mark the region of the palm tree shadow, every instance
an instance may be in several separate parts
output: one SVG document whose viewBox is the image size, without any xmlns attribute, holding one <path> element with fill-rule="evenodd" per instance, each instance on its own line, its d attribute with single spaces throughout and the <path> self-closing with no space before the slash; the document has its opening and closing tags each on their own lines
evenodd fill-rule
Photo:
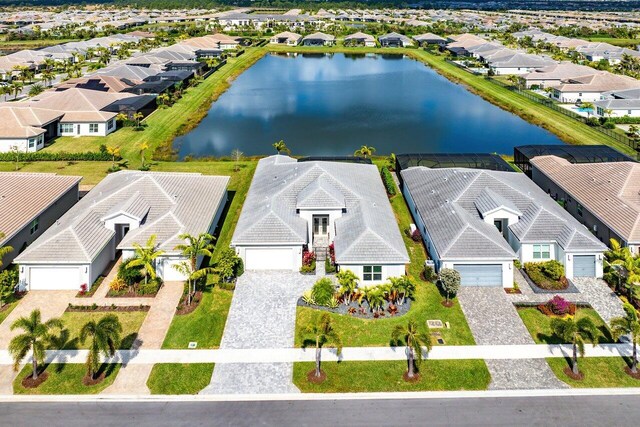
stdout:
<svg viewBox="0 0 640 427">
<path fill-rule="evenodd" d="M 134 345 L 137 349 L 142 343 L 138 341 L 137 342 L 137 338 L 138 334 L 134 332 L 128 335 L 122 339 L 119 348 L 125 350 L 133 349 Z"/>
</svg>

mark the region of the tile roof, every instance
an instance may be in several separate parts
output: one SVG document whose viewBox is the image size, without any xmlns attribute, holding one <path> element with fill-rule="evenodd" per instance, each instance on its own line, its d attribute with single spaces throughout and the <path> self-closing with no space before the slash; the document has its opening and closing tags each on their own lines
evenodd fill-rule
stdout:
<svg viewBox="0 0 640 427">
<path fill-rule="evenodd" d="M 156 235 L 158 247 L 168 253 L 176 253 L 174 247 L 182 242 L 177 236 L 183 233 L 195 235 L 208 231 L 221 200 L 225 197 L 229 177 L 219 176 L 209 176 L 193 173 L 171 173 L 122 171 L 107 176 L 16 259 L 15 263 L 91 263 L 112 238 L 115 232 L 104 225 L 104 218 L 120 212 L 143 218 L 141 226 L 129 231 L 117 248 L 122 249 L 132 248 L 134 243 L 144 245 L 151 235 Z"/>
<path fill-rule="evenodd" d="M 265 158 L 259 162 L 232 240 L 232 245 L 255 244 L 307 244 L 308 222 L 299 216 L 296 210 L 299 204 L 305 207 L 317 208 L 319 203 L 326 203 L 332 208 L 340 208 L 343 203 L 346 208 L 342 217 L 335 221 L 336 233 L 334 244 L 337 263 L 377 262 L 382 263 L 408 263 L 409 257 L 376 167 L 369 165 L 322 161 L 299 162 L 287 156 L 278 155 Z"/>
<path fill-rule="evenodd" d="M 604 245 L 523 174 L 514 174 L 510 172 L 493 171 L 461 168 L 431 169 L 424 167 L 412 167 L 402 171 L 403 182 L 409 191 L 434 245 L 441 259 L 515 259 L 516 254 L 495 226 L 484 221 L 480 212 L 488 213 L 500 207 L 519 212 L 520 220 L 508 227 L 521 242 L 548 242 L 557 241 L 561 244 L 568 242 L 559 238 L 567 226 L 581 236 L 572 240 L 570 250 L 605 250 Z"/>
</svg>

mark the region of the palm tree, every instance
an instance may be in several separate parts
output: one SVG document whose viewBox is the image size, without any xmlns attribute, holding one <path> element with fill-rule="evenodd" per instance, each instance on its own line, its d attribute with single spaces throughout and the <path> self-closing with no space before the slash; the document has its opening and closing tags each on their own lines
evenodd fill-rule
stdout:
<svg viewBox="0 0 640 427">
<path fill-rule="evenodd" d="M 636 374 L 638 371 L 637 366 L 638 362 L 637 357 L 637 346 L 638 338 L 640 338 L 640 321 L 636 309 L 631 304 L 627 303 L 623 306 L 625 313 L 625 317 L 618 317 L 611 320 L 611 331 L 614 339 L 618 340 L 623 335 L 630 335 L 631 341 L 633 347 L 631 373 Z"/>
<path fill-rule="evenodd" d="M 4 101 L 7 101 L 7 95 L 11 94 L 12 92 L 10 85 L 0 85 L 0 96 L 4 96 Z"/>
<path fill-rule="evenodd" d="M 30 313 L 29 317 L 22 317 L 16 320 L 10 327 L 10 330 L 21 329 L 25 332 L 16 336 L 9 342 L 9 351 L 14 360 L 14 369 L 17 371 L 21 361 L 26 357 L 29 352 L 32 352 L 32 379 L 37 379 L 38 375 L 38 365 L 44 363 L 45 356 L 45 352 L 50 343 L 52 336 L 51 331 L 54 327 L 60 329 L 64 326 L 60 319 L 51 319 L 46 322 L 42 323 L 40 310 L 36 309 Z"/>
<path fill-rule="evenodd" d="M 277 152 L 277 154 L 281 154 L 283 152 L 290 154 L 291 150 L 288 148 L 283 140 L 280 140 L 272 144 L 272 145 Z"/>
<path fill-rule="evenodd" d="M 586 110 L 588 117 L 589 119 L 595 107 L 593 103 L 589 102 L 583 102 L 581 106 L 582 109 Z"/>
<path fill-rule="evenodd" d="M 561 319 L 559 318 L 553 318 L 551 322 L 551 327 L 555 335 L 564 341 L 572 345 L 572 371 L 574 375 L 579 375 L 578 360 L 578 354 L 582 357 L 584 357 L 585 350 L 584 346 L 585 342 L 589 342 L 594 346 L 597 342 L 597 330 L 591 319 L 585 317 L 576 321 L 574 318 Z"/>
<path fill-rule="evenodd" d="M 149 147 L 149 146 L 146 142 L 142 144 L 140 148 L 140 151 L 142 166 L 144 168 L 146 163 L 145 160 L 145 155 L 146 151 Z"/>
<path fill-rule="evenodd" d="M 41 77 L 44 82 L 45 82 L 45 86 L 51 86 L 51 82 L 55 79 L 55 74 L 50 70 L 46 69 L 41 73 Z"/>
<path fill-rule="evenodd" d="M 108 154 L 112 156 L 112 169 L 115 169 L 115 165 L 116 157 L 120 157 L 120 147 L 108 146 L 106 150 Z"/>
<path fill-rule="evenodd" d="M 319 379 L 322 375 L 321 368 L 321 350 L 323 346 L 327 345 L 331 347 L 335 347 L 339 356 L 342 352 L 342 341 L 340 335 L 333 327 L 329 313 L 324 313 L 321 317 L 312 324 L 306 326 L 302 332 L 303 336 L 303 348 L 313 344 L 315 345 L 316 359 L 314 376 Z"/>
<path fill-rule="evenodd" d="M 145 286 L 148 282 L 148 278 L 156 279 L 155 263 L 157 258 L 165 253 L 161 250 L 157 250 L 155 242 L 156 240 L 156 234 L 150 236 L 145 246 L 142 246 L 137 243 L 133 243 L 135 255 L 134 259 L 130 261 L 128 265 L 132 267 L 142 267 L 145 280 Z"/>
<path fill-rule="evenodd" d="M 136 112 L 135 114 L 134 112 L 133 118 L 136 124 L 135 127 L 136 129 L 140 129 L 141 127 L 141 121 L 144 117 L 144 114 L 140 112 Z"/>
<path fill-rule="evenodd" d="M 86 323 L 82 328 L 80 332 L 80 341 L 84 344 L 88 337 L 91 339 L 86 365 L 87 365 L 87 375 L 93 379 L 100 366 L 100 355 L 107 357 L 113 357 L 117 348 L 120 343 L 120 335 L 123 329 L 118 317 L 113 314 L 107 314 L 98 321 L 92 320 Z"/>
<path fill-rule="evenodd" d="M 20 93 L 24 85 L 23 84 L 23 83 L 15 81 L 9 85 L 11 92 L 14 96 L 14 99 L 17 99 L 17 97 Z"/>
<path fill-rule="evenodd" d="M 213 254 L 214 246 L 212 242 L 216 239 L 210 233 L 202 233 L 197 236 L 193 236 L 189 234 L 181 234 L 179 238 L 187 243 L 178 245 L 173 249 L 180 250 L 189 260 L 188 267 L 189 267 L 187 276 L 188 284 L 188 303 L 190 306 L 192 296 L 195 291 L 195 282 L 203 277 L 213 272 L 213 268 L 209 267 L 198 269 L 197 262 L 199 257 L 207 257 L 211 258 Z M 192 293 L 191 286 L 192 282 L 194 285 L 194 289 Z"/>
<path fill-rule="evenodd" d="M 425 332 L 418 331 L 418 323 L 414 320 L 410 320 L 406 326 L 399 325 L 395 327 L 392 333 L 392 342 L 396 345 L 404 342 L 406 349 L 408 368 L 406 373 L 406 377 L 409 381 L 415 378 L 415 367 L 419 368 L 423 359 L 422 346 L 426 348 L 427 355 L 432 347 L 428 326 Z"/>
<path fill-rule="evenodd" d="M 30 86 L 29 91 L 28 93 L 30 97 L 33 97 L 38 95 L 44 91 L 44 89 L 42 85 L 38 84 L 34 84 Z"/>
<path fill-rule="evenodd" d="M 1 268 L 3 264 L 2 259 L 7 255 L 12 252 L 13 252 L 14 248 L 10 246 L 6 245 L 8 246 L 0 246 L 0 266 Z M 0 232 L 0 240 L 4 239 L 5 235 L 3 232 Z"/>
<path fill-rule="evenodd" d="M 373 147 L 362 145 L 359 149 L 354 152 L 354 156 L 364 157 L 365 159 L 369 157 L 375 153 L 376 149 Z"/>
</svg>

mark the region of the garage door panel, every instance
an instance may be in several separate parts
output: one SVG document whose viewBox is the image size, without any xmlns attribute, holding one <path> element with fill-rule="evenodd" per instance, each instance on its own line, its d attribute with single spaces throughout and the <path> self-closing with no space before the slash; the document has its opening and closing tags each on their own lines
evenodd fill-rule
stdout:
<svg viewBox="0 0 640 427">
<path fill-rule="evenodd" d="M 80 287 L 80 272 L 79 267 L 31 267 L 29 274 L 30 274 L 29 285 L 30 290 L 78 290 Z"/>
<path fill-rule="evenodd" d="M 595 263 L 595 255 L 574 255 L 574 262 L 573 266 L 574 272 L 574 277 L 595 277 L 595 270 L 596 272 Z"/>
<path fill-rule="evenodd" d="M 247 248 L 245 252 L 245 268 L 248 270 L 293 270 L 293 248 Z"/>
<path fill-rule="evenodd" d="M 460 273 L 461 279 L 461 286 L 502 286 L 502 264 L 454 264 L 454 269 Z"/>
</svg>

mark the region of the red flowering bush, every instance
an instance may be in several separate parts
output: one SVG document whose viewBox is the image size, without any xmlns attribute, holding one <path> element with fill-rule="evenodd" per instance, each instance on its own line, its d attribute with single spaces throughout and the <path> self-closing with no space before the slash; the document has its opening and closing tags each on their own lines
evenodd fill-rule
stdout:
<svg viewBox="0 0 640 427">
<path fill-rule="evenodd" d="M 571 315 L 575 314 L 575 305 L 558 295 L 556 295 L 546 303 L 539 307 L 542 312 L 548 315 L 554 315 L 558 316 Z"/>
<path fill-rule="evenodd" d="M 88 292 L 88 285 L 85 283 L 80 286 L 80 294 L 83 295 Z"/>
<path fill-rule="evenodd" d="M 312 265 L 312 263 L 316 260 L 316 256 L 314 252 L 310 251 L 307 251 L 303 252 L 303 265 L 308 266 Z"/>
</svg>

